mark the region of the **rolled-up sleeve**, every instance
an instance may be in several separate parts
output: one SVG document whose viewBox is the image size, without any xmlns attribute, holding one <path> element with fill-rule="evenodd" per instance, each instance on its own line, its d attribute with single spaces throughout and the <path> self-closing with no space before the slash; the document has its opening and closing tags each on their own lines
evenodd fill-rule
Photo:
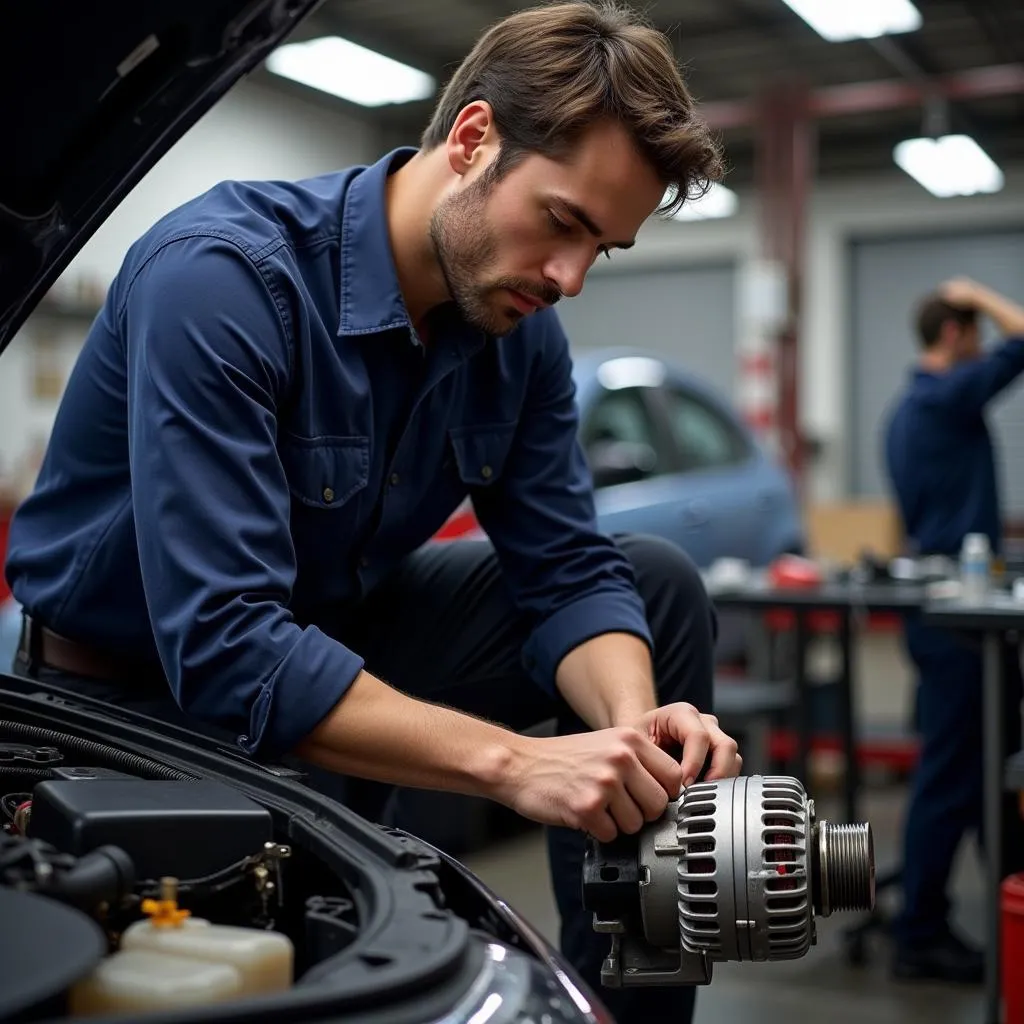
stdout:
<svg viewBox="0 0 1024 1024">
<path fill-rule="evenodd" d="M 1011 336 L 985 353 L 980 358 L 959 363 L 946 373 L 936 377 L 925 398 L 931 403 L 944 406 L 953 414 L 976 415 L 984 409 L 985 405 L 1014 382 L 1024 371 L 1024 337 Z"/>
<path fill-rule="evenodd" d="M 290 357 L 287 312 L 275 299 L 272 279 L 230 241 L 201 236 L 174 240 L 152 255 L 131 283 L 120 311 L 127 339 L 129 450 L 133 510 L 145 595 L 160 658 L 178 704 L 193 716 L 238 733 L 238 744 L 249 753 L 281 754 L 294 748 L 340 700 L 363 666 L 362 658 L 314 627 L 300 628 L 287 608 L 297 569 L 289 527 L 290 498 L 286 476 L 276 447 L 277 403 L 288 387 Z"/>
<path fill-rule="evenodd" d="M 493 542 L 516 605 L 531 623 L 531 632 L 523 651 L 523 664 L 530 677 L 545 691 L 554 693 L 556 669 L 567 653 L 587 640 L 608 632 L 627 632 L 653 646 L 643 603 L 636 589 L 632 565 L 612 540 L 598 532 L 591 477 L 578 438 L 578 415 L 567 340 L 553 309 L 536 316 L 532 329 L 543 331 L 537 363 L 531 376 L 523 411 L 500 480 L 493 486 L 476 488 L 472 495 L 479 521 Z"/>
</svg>

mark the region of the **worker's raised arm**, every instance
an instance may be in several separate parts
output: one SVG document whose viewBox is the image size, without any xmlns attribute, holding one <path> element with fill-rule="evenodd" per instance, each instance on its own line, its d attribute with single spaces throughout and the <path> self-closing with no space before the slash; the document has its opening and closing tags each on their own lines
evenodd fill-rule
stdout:
<svg viewBox="0 0 1024 1024">
<path fill-rule="evenodd" d="M 1016 380 L 1024 370 L 1024 307 L 984 286 L 965 278 L 948 281 L 940 290 L 940 296 L 957 309 L 974 310 L 991 318 L 1005 339 L 978 359 L 962 362 L 951 369 L 932 389 L 932 399 L 948 406 L 951 412 L 974 414 L 980 412 L 986 404 Z"/>
</svg>

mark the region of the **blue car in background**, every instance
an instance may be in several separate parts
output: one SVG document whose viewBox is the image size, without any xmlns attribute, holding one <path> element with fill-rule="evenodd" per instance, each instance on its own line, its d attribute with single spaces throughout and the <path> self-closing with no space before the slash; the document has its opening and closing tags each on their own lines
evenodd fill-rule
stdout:
<svg viewBox="0 0 1024 1024">
<path fill-rule="evenodd" d="M 661 536 L 681 546 L 702 569 L 720 558 L 739 558 L 763 567 L 782 554 L 803 552 L 804 533 L 797 496 L 789 475 L 761 446 L 730 405 L 713 389 L 695 377 L 651 354 L 629 350 L 596 350 L 575 358 L 581 441 L 594 478 L 599 524 L 604 533 L 639 532 Z"/>
</svg>

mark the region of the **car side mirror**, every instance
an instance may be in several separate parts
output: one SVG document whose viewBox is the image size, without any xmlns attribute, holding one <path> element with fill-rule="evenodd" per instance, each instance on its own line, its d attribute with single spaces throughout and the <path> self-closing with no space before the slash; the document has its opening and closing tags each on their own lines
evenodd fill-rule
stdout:
<svg viewBox="0 0 1024 1024">
<path fill-rule="evenodd" d="M 649 477 L 656 469 L 657 455 L 652 446 L 641 442 L 609 441 L 600 441 L 592 444 L 588 450 L 588 459 L 595 488 L 600 488 L 641 481 Z"/>
</svg>

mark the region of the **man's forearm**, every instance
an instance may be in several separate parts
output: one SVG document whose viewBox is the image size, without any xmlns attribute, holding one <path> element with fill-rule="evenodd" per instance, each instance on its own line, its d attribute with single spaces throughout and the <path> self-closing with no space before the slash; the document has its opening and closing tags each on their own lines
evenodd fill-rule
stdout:
<svg viewBox="0 0 1024 1024">
<path fill-rule="evenodd" d="M 577 714 L 594 729 L 633 724 L 646 712 L 654 709 L 657 705 L 650 651 L 646 642 L 631 634 L 621 633 L 607 633 L 595 637 L 579 645 L 563 658 L 556 671 L 556 687 Z"/>
<path fill-rule="evenodd" d="M 398 785 L 444 790 L 491 798 L 513 768 L 523 738 L 499 726 L 453 710 L 410 697 L 363 671 L 341 700 L 294 752 L 299 756 L 331 771 Z"/>
<path fill-rule="evenodd" d="M 1024 335 L 1024 307 L 984 286 L 978 286 L 977 304 L 979 309 L 993 320 L 1002 334 L 1007 335 Z"/>
</svg>

